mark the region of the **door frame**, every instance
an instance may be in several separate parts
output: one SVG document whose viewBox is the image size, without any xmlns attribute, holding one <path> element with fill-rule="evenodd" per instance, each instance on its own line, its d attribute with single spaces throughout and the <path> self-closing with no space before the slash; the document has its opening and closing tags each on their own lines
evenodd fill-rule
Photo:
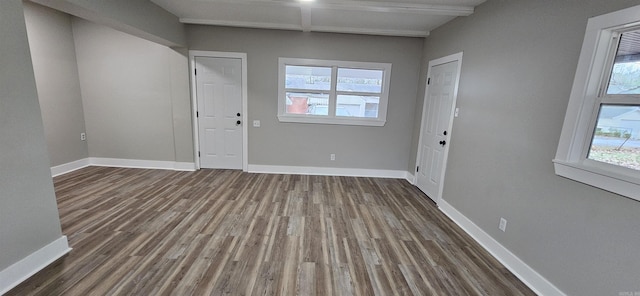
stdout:
<svg viewBox="0 0 640 296">
<path fill-rule="evenodd" d="M 242 77 L 241 87 L 242 97 L 242 114 L 241 119 L 243 123 L 242 128 L 243 135 L 242 142 L 242 170 L 246 172 L 248 169 L 248 126 L 247 121 L 248 117 L 247 112 L 248 109 L 247 104 L 248 91 L 247 82 L 247 54 L 238 52 L 201 51 L 199 50 L 189 50 L 189 68 L 191 81 L 192 113 L 193 124 L 194 154 L 196 168 L 198 171 L 201 167 L 200 162 L 200 157 L 198 157 L 200 139 L 199 138 L 199 127 L 198 118 L 196 115 L 198 110 L 196 84 L 195 61 L 195 57 L 223 58 L 231 58 L 240 59 L 241 61 Z"/>
<path fill-rule="evenodd" d="M 451 62 L 458 61 L 457 70 L 457 75 L 455 79 L 450 118 L 447 129 L 450 133 L 448 140 L 449 144 L 445 146 L 441 168 L 440 183 L 435 197 L 434 197 L 436 204 L 439 204 L 442 197 L 449 150 L 451 142 L 452 129 L 456 107 L 457 105 L 458 91 L 461 71 L 463 52 L 459 52 L 451 55 L 429 61 L 427 75 L 425 81 L 425 89 L 423 101 L 422 115 L 419 134 L 419 140 L 416 159 L 416 169 L 413 183 L 417 186 L 418 176 L 417 168 L 421 162 L 421 149 L 423 142 L 423 130 L 425 126 L 427 118 L 427 103 L 429 92 L 429 86 L 426 82 L 431 75 L 432 69 L 433 67 Z"/>
</svg>

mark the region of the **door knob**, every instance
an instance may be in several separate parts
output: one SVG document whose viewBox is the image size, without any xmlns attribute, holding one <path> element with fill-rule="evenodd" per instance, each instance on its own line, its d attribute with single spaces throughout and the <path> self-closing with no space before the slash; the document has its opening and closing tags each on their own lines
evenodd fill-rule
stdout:
<svg viewBox="0 0 640 296">
<path fill-rule="evenodd" d="M 444 141 L 440 141 L 439 144 L 443 146 L 447 145 L 446 144 L 446 141 L 442 140 Z"/>
<path fill-rule="evenodd" d="M 447 135 L 447 131 L 444 131 L 443 134 L 444 135 L 446 136 Z"/>
<path fill-rule="evenodd" d="M 237 113 L 237 117 L 240 117 L 241 115 L 241 113 Z"/>
<path fill-rule="evenodd" d="M 241 122 L 239 119 L 236 123 L 236 125 L 240 125 L 241 123 Z"/>
</svg>

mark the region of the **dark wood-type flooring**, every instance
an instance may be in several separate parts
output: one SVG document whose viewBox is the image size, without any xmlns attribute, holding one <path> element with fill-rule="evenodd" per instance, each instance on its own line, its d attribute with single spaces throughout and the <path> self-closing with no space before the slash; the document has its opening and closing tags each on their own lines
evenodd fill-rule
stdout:
<svg viewBox="0 0 640 296">
<path fill-rule="evenodd" d="M 425 195 L 404 180 L 343 177 L 254 174 L 228 170 L 203 170 L 192 172 L 95 167 L 88 167 L 54 179 L 63 232 L 73 249 L 70 253 L 9 292 L 8 295 L 411 295 L 535 295 L 528 288 L 437 209 Z"/>
</svg>

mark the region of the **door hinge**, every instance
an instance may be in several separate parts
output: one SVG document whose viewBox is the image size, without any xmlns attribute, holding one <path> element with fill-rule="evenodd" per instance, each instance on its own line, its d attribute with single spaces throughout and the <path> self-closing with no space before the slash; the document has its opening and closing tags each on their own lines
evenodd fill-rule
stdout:
<svg viewBox="0 0 640 296">
<path fill-rule="evenodd" d="M 197 110 L 196 112 L 196 116 L 198 119 L 199 115 L 199 113 Z"/>
<path fill-rule="evenodd" d="M 430 78 L 428 78 L 427 85 L 430 85 Z"/>
<path fill-rule="evenodd" d="M 198 151 L 198 157 L 200 157 L 200 151 Z"/>
<path fill-rule="evenodd" d="M 194 69 L 194 75 L 197 75 L 197 69 Z"/>
<path fill-rule="evenodd" d="M 419 172 L 419 166 L 416 167 L 416 172 Z"/>
</svg>

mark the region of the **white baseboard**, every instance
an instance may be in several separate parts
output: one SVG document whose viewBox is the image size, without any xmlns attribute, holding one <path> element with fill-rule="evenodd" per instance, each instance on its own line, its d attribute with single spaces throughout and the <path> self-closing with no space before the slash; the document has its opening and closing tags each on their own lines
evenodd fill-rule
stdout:
<svg viewBox="0 0 640 296">
<path fill-rule="evenodd" d="M 438 205 L 441 211 L 450 218 L 468 234 L 524 283 L 538 295 L 550 295 L 567 296 L 563 292 L 507 249 L 498 242 L 465 216 L 444 200 L 441 199 Z"/>
<path fill-rule="evenodd" d="M 407 170 L 405 178 L 410 184 L 415 185 L 415 176 L 409 172 Z"/>
<path fill-rule="evenodd" d="M 89 158 L 85 158 L 53 167 L 51 167 L 51 171 L 52 177 L 54 177 L 74 171 L 88 166 L 90 165 L 90 161 Z"/>
<path fill-rule="evenodd" d="M 407 178 L 406 171 L 394 170 L 383 170 L 367 169 L 345 168 L 315 167 L 289 166 L 256 165 L 255 165 L 248 164 L 248 172 L 255 173 L 282 174 L 318 175 L 331 176 L 342 176 L 365 177 L 391 178 L 398 179 L 403 179 Z"/>
<path fill-rule="evenodd" d="M 88 166 L 99 166 L 120 167 L 131 168 L 154 169 L 160 169 L 180 171 L 195 171 L 196 169 L 195 163 L 167 161 L 141 160 L 91 157 L 60 165 L 51 168 L 52 175 L 53 177 L 68 173 Z"/>
<path fill-rule="evenodd" d="M 101 166 L 118 167 L 131 168 L 154 169 L 160 169 L 182 171 L 195 171 L 195 163 L 178 162 L 170 161 L 144 160 L 128 159 L 106 158 L 90 157 L 90 164 L 94 166 Z"/>
<path fill-rule="evenodd" d="M 318 175 L 337 176 L 372 177 L 402 179 L 406 179 L 409 183 L 413 184 L 414 176 L 406 171 L 396 170 L 385 170 L 346 168 L 314 167 L 288 166 L 256 165 L 249 164 L 248 167 L 248 172 L 257 173 L 286 174 Z M 182 171 L 196 171 L 196 163 L 165 161 L 143 160 L 108 158 L 90 157 L 51 168 L 52 176 L 57 176 L 82 168 L 89 166 L 102 166 L 149 169 L 160 169 Z"/>
<path fill-rule="evenodd" d="M 57 260 L 72 250 L 68 245 L 67 236 L 63 236 L 47 245 L 5 269 L 0 272 L 0 295 L 4 294 L 50 264 Z"/>
<path fill-rule="evenodd" d="M 173 170 L 180 171 L 195 171 L 196 169 L 196 165 L 195 163 L 185 162 L 174 162 L 174 165 Z"/>
</svg>

